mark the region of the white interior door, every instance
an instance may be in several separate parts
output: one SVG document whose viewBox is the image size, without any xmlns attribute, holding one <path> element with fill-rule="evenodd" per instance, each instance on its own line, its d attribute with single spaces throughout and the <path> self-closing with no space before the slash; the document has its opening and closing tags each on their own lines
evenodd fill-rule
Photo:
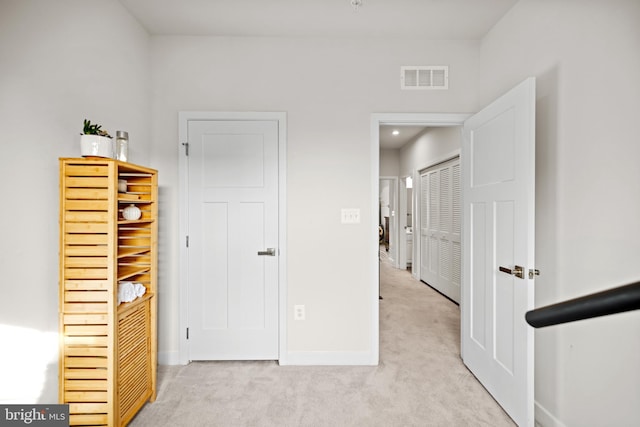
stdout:
<svg viewBox="0 0 640 427">
<path fill-rule="evenodd" d="M 278 360 L 278 121 L 210 120 L 193 120 L 188 123 L 188 232 L 189 238 L 188 277 L 188 351 L 190 360 Z"/>
<path fill-rule="evenodd" d="M 456 302 L 460 302 L 461 272 L 461 175 L 460 158 L 456 158 L 431 167 L 421 173 L 421 219 L 420 232 L 421 258 L 420 279 Z"/>
<path fill-rule="evenodd" d="M 534 306 L 534 279 L 528 272 L 534 268 L 535 79 L 531 77 L 466 121 L 464 125 L 464 139 L 462 148 L 464 217 L 463 238 L 463 253 L 462 338 L 462 358 L 468 367 L 519 426 L 534 426 L 534 332 L 525 322 L 525 312 Z M 521 266 L 522 274 L 517 273 L 517 266 Z"/>
</svg>

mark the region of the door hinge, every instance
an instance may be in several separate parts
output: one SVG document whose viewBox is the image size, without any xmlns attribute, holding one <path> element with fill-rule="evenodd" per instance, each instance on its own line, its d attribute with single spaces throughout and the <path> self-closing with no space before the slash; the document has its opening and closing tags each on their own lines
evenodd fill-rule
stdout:
<svg viewBox="0 0 640 427">
<path fill-rule="evenodd" d="M 186 328 L 186 338 L 188 341 L 189 337 L 189 328 Z"/>
<path fill-rule="evenodd" d="M 185 155 L 188 156 L 189 154 L 189 143 L 182 143 L 182 144 L 185 148 Z"/>
<path fill-rule="evenodd" d="M 188 249 L 189 245 L 189 237 L 187 234 L 186 239 L 186 246 Z"/>
</svg>

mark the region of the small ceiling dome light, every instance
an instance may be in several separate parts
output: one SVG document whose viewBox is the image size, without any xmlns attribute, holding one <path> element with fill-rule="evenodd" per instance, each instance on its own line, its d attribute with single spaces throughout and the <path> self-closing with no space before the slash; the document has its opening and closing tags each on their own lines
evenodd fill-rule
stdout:
<svg viewBox="0 0 640 427">
<path fill-rule="evenodd" d="M 399 133 L 399 130 L 395 129 L 397 130 L 393 130 L 392 133 L 392 135 L 396 136 L 399 135 L 400 131 Z"/>
<path fill-rule="evenodd" d="M 354 10 L 357 11 L 358 9 L 362 4 L 362 0 L 350 0 L 350 2 Z"/>
</svg>

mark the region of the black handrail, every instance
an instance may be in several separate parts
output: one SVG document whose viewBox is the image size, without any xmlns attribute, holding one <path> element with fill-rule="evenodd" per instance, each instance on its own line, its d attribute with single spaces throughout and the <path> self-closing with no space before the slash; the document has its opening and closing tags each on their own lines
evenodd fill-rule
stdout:
<svg viewBox="0 0 640 427">
<path fill-rule="evenodd" d="M 532 326 L 536 328 L 555 325 L 585 319 L 640 309 L 640 282 L 636 282 L 631 284 L 592 294 L 529 311 L 525 315 L 526 321 Z"/>
</svg>

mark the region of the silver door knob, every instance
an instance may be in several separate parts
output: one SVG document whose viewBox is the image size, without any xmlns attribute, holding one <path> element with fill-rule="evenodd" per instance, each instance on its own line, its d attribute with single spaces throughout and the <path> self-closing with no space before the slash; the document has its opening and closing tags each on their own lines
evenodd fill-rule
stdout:
<svg viewBox="0 0 640 427">
<path fill-rule="evenodd" d="M 524 268 L 520 266 L 516 265 L 513 270 L 505 267 L 499 266 L 499 271 L 512 275 L 513 275 L 519 278 L 524 279 Z"/>
<path fill-rule="evenodd" d="M 258 251 L 257 255 L 258 254 L 260 256 L 275 256 L 276 254 L 276 249 L 274 248 L 267 248 L 267 250 L 265 251 Z"/>
</svg>

